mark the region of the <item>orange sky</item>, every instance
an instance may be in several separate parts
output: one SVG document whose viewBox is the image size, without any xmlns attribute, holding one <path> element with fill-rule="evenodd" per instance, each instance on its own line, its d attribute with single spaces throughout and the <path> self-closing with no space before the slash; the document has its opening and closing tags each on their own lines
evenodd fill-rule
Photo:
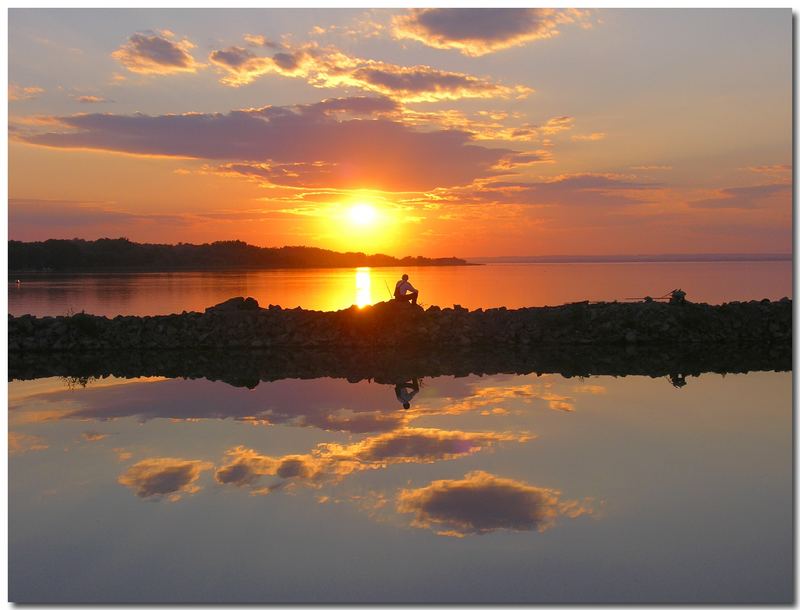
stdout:
<svg viewBox="0 0 800 610">
<path fill-rule="evenodd" d="M 402 255 L 461 256 L 699 252 L 791 252 L 791 10 L 570 10 L 566 9 L 288 10 L 281 9 L 213 10 L 11 10 L 9 19 L 9 236 L 14 239 L 125 237 L 138 241 L 175 243 L 238 239 L 259 245 L 306 245 Z"/>
</svg>

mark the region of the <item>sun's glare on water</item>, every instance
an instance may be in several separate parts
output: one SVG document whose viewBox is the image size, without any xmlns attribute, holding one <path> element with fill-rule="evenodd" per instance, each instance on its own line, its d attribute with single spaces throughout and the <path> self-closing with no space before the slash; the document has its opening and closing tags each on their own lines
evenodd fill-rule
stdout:
<svg viewBox="0 0 800 610">
<path fill-rule="evenodd" d="M 371 291 L 371 276 L 369 267 L 356 268 L 355 280 L 356 292 L 356 305 L 361 308 L 372 304 Z"/>
</svg>

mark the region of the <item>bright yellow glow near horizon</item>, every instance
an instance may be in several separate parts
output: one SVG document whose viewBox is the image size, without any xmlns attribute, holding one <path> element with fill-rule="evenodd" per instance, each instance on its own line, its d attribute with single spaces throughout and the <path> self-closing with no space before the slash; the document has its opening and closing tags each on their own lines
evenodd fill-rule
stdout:
<svg viewBox="0 0 800 610">
<path fill-rule="evenodd" d="M 374 224 L 378 219 L 378 213 L 375 207 L 368 203 L 357 203 L 350 207 L 348 211 L 348 216 L 351 223 L 360 226 L 369 226 Z"/>
</svg>

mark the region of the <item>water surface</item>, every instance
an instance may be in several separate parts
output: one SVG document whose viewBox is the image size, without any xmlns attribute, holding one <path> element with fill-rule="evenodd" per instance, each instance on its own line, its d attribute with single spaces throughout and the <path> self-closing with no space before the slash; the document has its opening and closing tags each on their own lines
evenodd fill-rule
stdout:
<svg viewBox="0 0 800 610">
<path fill-rule="evenodd" d="M 320 310 L 335 310 L 387 300 L 401 274 L 407 271 L 413 284 L 421 291 L 420 302 L 426 306 L 435 304 L 445 308 L 457 304 L 468 308 L 517 307 L 553 305 L 586 300 L 618 300 L 648 296 L 658 297 L 675 288 L 683 288 L 692 301 L 713 303 L 767 298 L 778 299 L 792 294 L 792 261 L 762 261 L 758 262 L 575 263 L 533 263 L 448 267 L 275 270 L 244 272 L 193 272 L 126 274 L 91 274 L 51 276 L 12 276 L 8 289 L 10 314 L 61 315 L 83 311 L 99 315 L 151 315 L 198 311 L 234 296 L 254 296 L 263 307 L 269 304 Z"/>
<path fill-rule="evenodd" d="M 423 378 L 406 411 L 393 384 L 325 378 L 262 383 L 251 390 L 202 379 L 143 378 L 83 380 L 50 378 L 10 383 L 9 564 L 10 598 L 17 602 L 644 602 L 790 603 L 793 577 L 791 372 L 693 376 L 679 389 L 665 377 L 594 377 L 569 379 L 558 375 L 503 375 Z"/>
</svg>

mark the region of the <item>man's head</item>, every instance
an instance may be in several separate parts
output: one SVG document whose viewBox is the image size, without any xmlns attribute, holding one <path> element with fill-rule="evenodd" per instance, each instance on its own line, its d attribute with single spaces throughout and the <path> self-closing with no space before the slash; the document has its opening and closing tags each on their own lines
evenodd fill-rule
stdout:
<svg viewBox="0 0 800 610">
<path fill-rule="evenodd" d="M 409 276 L 407 274 L 403 274 L 402 276 L 402 280 L 408 280 Z"/>
<path fill-rule="evenodd" d="M 405 409 L 409 409 L 410 407 L 410 403 L 408 402 L 404 402 L 403 404 L 403 408 Z"/>
</svg>

